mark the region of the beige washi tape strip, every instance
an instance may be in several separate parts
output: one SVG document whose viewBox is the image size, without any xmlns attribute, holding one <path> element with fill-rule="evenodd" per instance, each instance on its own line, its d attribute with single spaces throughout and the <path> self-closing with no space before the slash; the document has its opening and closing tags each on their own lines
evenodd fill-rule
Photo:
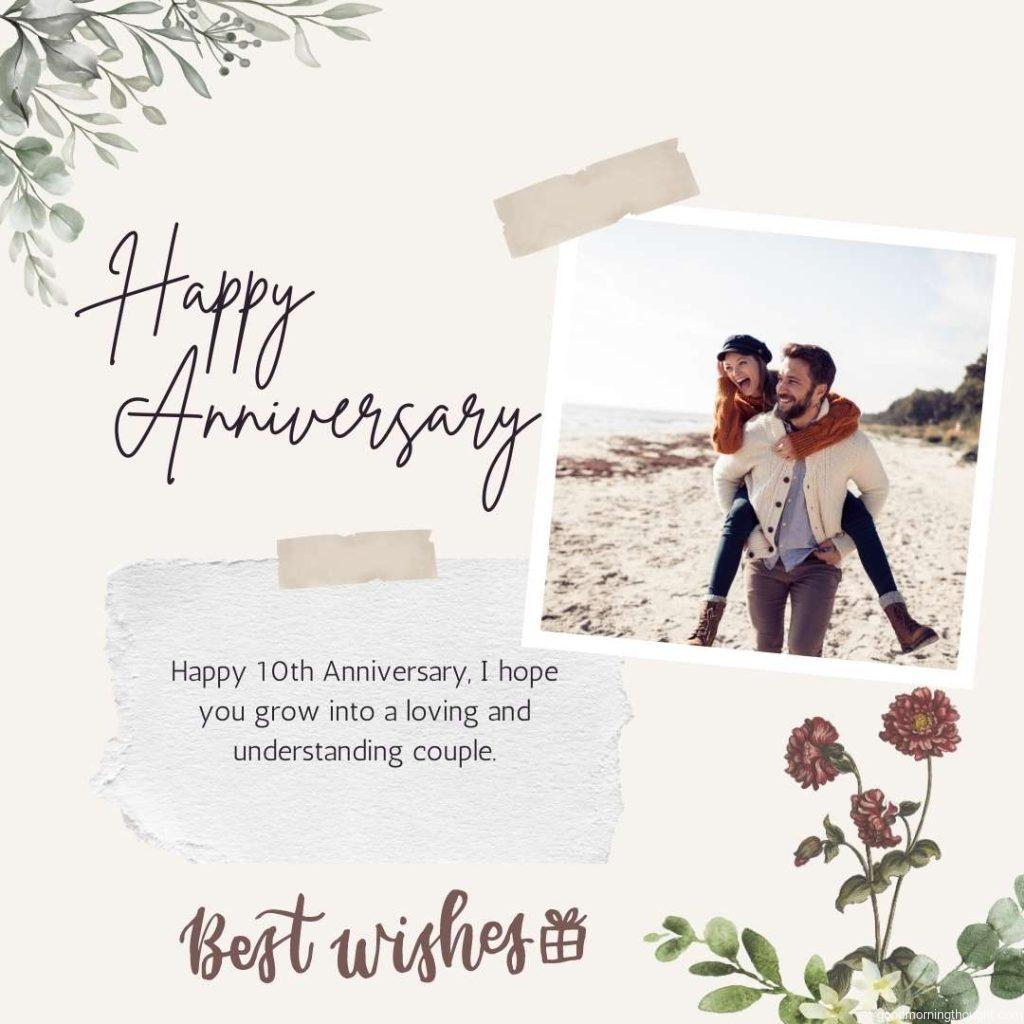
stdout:
<svg viewBox="0 0 1024 1024">
<path fill-rule="evenodd" d="M 373 580 L 399 580 L 437 578 L 435 553 L 429 530 L 363 532 L 350 535 L 327 535 L 280 539 L 277 543 L 279 586 L 283 589 L 324 586 L 367 582 Z"/>
<path fill-rule="evenodd" d="M 639 214 L 697 195 L 699 190 L 686 157 L 678 148 L 678 139 L 671 139 L 595 163 L 574 174 L 554 177 L 497 199 L 494 204 L 503 225 L 506 242 L 512 257 L 533 253 L 594 230 L 609 226 L 628 214 Z"/>
</svg>

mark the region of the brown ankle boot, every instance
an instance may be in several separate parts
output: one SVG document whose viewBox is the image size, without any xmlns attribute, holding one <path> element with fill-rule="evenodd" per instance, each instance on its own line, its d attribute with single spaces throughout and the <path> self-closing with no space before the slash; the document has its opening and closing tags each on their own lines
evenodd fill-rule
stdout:
<svg viewBox="0 0 1024 1024">
<path fill-rule="evenodd" d="M 725 601 L 706 601 L 702 607 L 698 623 L 694 631 L 687 640 L 687 645 L 709 647 L 713 645 L 725 608 Z"/>
<path fill-rule="evenodd" d="M 913 619 L 908 610 L 906 604 L 901 601 L 888 605 L 884 609 L 899 642 L 903 653 L 911 653 L 937 641 L 938 637 L 934 629 L 920 624 Z"/>
</svg>

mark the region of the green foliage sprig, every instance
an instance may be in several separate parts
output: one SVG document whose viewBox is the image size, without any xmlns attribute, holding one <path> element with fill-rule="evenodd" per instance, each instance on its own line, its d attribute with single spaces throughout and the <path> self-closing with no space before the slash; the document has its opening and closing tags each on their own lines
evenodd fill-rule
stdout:
<svg viewBox="0 0 1024 1024">
<path fill-rule="evenodd" d="M 135 152 L 135 146 L 123 133 L 111 131 L 131 107 L 151 125 L 166 125 L 166 115 L 146 95 L 164 83 L 165 68 L 176 68 L 191 88 L 206 99 L 212 96 L 202 69 L 213 67 L 220 76 L 249 67 L 262 44 L 291 41 L 296 58 L 309 67 L 320 67 L 310 44 L 310 29 L 319 28 L 348 41 L 368 40 L 367 34 L 349 22 L 381 9 L 363 3 L 333 3 L 328 0 L 133 0 L 110 7 L 111 0 L 16 0 L 0 16 L 0 87 L 0 189 L 8 189 L 0 205 L 0 219 L 13 229 L 8 252 L 12 262 L 22 261 L 25 289 L 47 305 L 67 302 L 63 291 L 56 282 L 51 239 L 73 242 L 83 230 L 84 218 L 75 208 L 54 199 L 70 191 L 77 153 L 84 148 L 110 167 L 119 167 L 117 152 Z"/>
</svg>

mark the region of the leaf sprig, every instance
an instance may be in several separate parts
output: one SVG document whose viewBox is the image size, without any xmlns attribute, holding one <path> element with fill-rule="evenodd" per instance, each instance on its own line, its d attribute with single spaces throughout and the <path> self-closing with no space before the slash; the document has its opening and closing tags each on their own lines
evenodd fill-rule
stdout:
<svg viewBox="0 0 1024 1024">
<path fill-rule="evenodd" d="M 193 90 L 206 99 L 212 96 L 201 68 L 213 67 L 221 77 L 250 66 L 262 44 L 291 41 L 297 60 L 310 67 L 320 67 L 310 44 L 310 31 L 314 26 L 350 42 L 370 39 L 350 21 L 381 10 L 371 4 L 300 0 L 278 3 L 259 0 L 133 0 L 110 7 L 111 0 L 15 0 L 0 16 L 0 89 L 0 190 L 8 189 L 0 204 L 0 221 L 13 229 L 8 251 L 12 262 L 23 261 L 24 288 L 47 305 L 68 301 L 56 281 L 50 235 L 63 242 L 75 241 L 83 229 L 84 217 L 71 206 L 50 199 L 70 192 L 76 152 L 84 147 L 111 168 L 120 166 L 116 151 L 131 152 L 137 148 L 126 136 L 109 129 L 122 123 L 120 114 L 132 107 L 151 125 L 164 126 L 168 118 L 145 95 L 164 84 L 166 67 L 175 67 Z M 122 62 L 135 66 L 123 71 Z"/>
</svg>

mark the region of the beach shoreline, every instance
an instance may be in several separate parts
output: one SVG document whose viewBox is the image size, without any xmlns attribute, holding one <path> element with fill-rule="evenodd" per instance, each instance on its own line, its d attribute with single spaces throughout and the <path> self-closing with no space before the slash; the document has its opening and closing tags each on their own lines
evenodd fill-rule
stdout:
<svg viewBox="0 0 1024 1024">
<path fill-rule="evenodd" d="M 706 433 L 569 436 L 559 444 L 541 627 L 543 631 L 684 643 L 696 623 L 723 517 L 710 480 L 715 454 Z M 890 495 L 877 523 L 900 588 L 914 617 L 935 627 L 940 642 L 911 655 L 901 655 L 878 599 L 855 555 L 843 560 L 843 574 L 823 656 L 955 669 L 958 651 L 975 470 L 952 449 L 867 429 L 890 478 Z M 732 588 L 716 647 L 755 650 L 754 635 L 748 619 L 742 570 Z"/>
</svg>

